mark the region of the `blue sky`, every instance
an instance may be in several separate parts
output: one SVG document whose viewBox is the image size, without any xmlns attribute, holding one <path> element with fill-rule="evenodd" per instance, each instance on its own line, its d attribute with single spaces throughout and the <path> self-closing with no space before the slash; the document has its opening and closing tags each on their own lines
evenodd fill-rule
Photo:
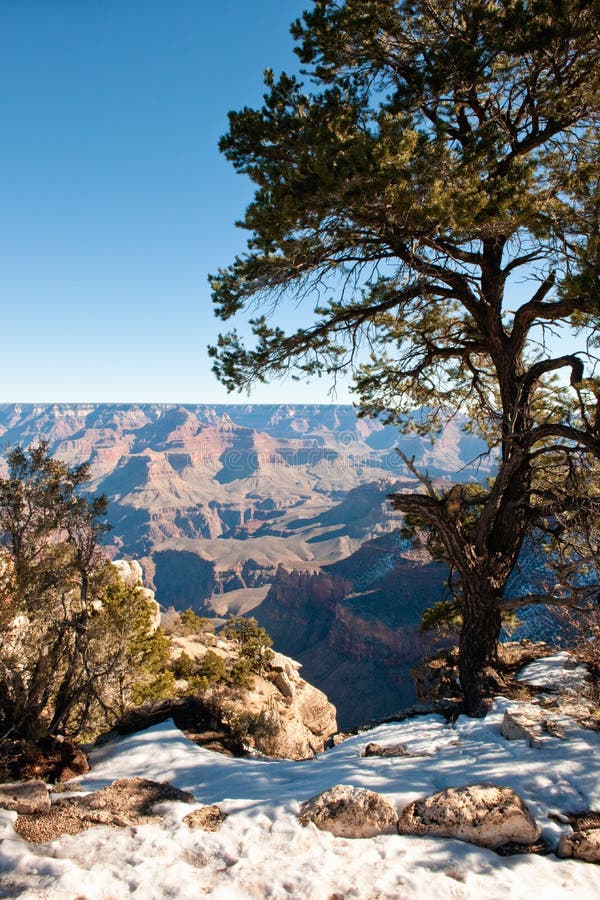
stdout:
<svg viewBox="0 0 600 900">
<path fill-rule="evenodd" d="M 246 234 L 233 226 L 251 197 L 251 185 L 218 154 L 217 139 L 227 128 L 227 110 L 260 103 L 264 67 L 295 69 L 289 25 L 307 4 L 293 0 L 223 0 L 215 4 L 199 0 L 0 0 L 0 298 L 3 332 L 0 362 L 0 402 L 224 402 L 247 401 L 246 395 L 228 395 L 211 374 L 205 346 L 215 339 L 220 325 L 213 317 L 206 278 L 244 247 Z M 287 382 L 259 388 L 249 398 L 255 402 L 344 402 L 350 396 L 342 389 L 331 399 L 323 381 L 309 387 Z"/>
</svg>

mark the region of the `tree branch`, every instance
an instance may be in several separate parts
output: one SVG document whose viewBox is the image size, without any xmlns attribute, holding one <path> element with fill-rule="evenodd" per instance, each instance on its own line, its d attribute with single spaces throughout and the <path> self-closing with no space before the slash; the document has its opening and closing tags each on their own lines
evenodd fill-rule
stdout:
<svg viewBox="0 0 600 900">
<path fill-rule="evenodd" d="M 538 382 L 543 375 L 566 367 L 570 367 L 572 372 L 570 382 L 572 386 L 576 385 L 582 381 L 584 372 L 584 365 L 581 359 L 577 356 L 573 354 L 570 354 L 552 359 L 542 360 L 533 364 L 528 370 L 522 378 L 519 404 L 523 409 L 528 402 L 530 393 L 536 382 Z"/>
<path fill-rule="evenodd" d="M 503 610 L 516 610 L 534 604 L 556 606 L 567 606 L 584 611 L 589 611 L 589 606 L 580 606 L 581 600 L 595 600 L 598 596 L 598 585 L 579 588 L 573 588 L 571 595 L 556 596 L 550 593 L 530 593 L 511 598 L 500 598 L 496 603 L 497 608 Z"/>
<path fill-rule="evenodd" d="M 593 432 L 584 432 L 572 426 L 560 423 L 548 423 L 532 428 L 524 437 L 524 441 L 528 447 L 534 447 L 538 442 L 546 440 L 549 438 L 562 438 L 573 443 L 578 447 L 585 449 L 592 453 L 596 458 L 600 458 L 600 434 Z"/>
<path fill-rule="evenodd" d="M 427 470 L 423 473 L 414 464 L 414 456 L 409 459 L 406 455 L 400 448 L 396 448 L 396 452 L 401 458 L 409 470 L 425 488 L 429 497 L 433 498 L 436 500 L 441 500 L 441 497 L 434 487 Z M 388 495 L 392 498 L 397 495 Z"/>
</svg>

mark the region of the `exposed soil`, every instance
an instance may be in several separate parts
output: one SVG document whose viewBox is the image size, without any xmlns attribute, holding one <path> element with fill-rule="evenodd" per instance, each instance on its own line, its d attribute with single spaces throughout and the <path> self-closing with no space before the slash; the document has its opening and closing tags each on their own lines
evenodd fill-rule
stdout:
<svg viewBox="0 0 600 900">
<path fill-rule="evenodd" d="M 170 785 L 141 778 L 119 779 L 102 790 L 80 797 L 60 799 L 53 804 L 49 812 L 17 816 L 14 828 L 20 836 L 30 842 L 43 842 L 52 840 L 64 834 L 76 834 L 95 825 L 119 827 L 160 821 L 160 816 L 154 815 L 154 806 L 163 801 L 195 802 L 193 795 L 175 788 Z"/>
</svg>

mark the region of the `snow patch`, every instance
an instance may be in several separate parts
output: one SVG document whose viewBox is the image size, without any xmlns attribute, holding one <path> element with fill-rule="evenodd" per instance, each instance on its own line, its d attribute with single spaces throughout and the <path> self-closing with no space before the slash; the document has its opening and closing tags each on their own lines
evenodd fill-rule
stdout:
<svg viewBox="0 0 600 900">
<path fill-rule="evenodd" d="M 572 656 L 567 652 L 563 651 L 550 656 L 533 661 L 523 668 L 517 676 L 517 680 L 545 690 L 574 693 L 579 694 L 584 687 L 587 679 L 587 670 L 585 665 L 575 663 Z"/>
<path fill-rule="evenodd" d="M 600 807 L 600 735 L 573 724 L 566 741 L 550 738 L 541 749 L 530 748 L 524 741 L 508 742 L 499 733 L 504 711 L 516 702 L 498 698 L 486 719 L 459 718 L 453 725 L 434 715 L 378 727 L 355 736 L 311 761 L 232 759 L 195 746 L 169 721 L 94 751 L 91 771 L 78 780 L 84 791 L 98 790 L 118 778 L 138 776 L 163 781 L 193 793 L 199 805 L 217 803 L 230 816 L 215 834 L 188 829 L 182 818 L 192 808 L 185 804 L 163 804 L 163 823 L 115 829 L 100 827 L 42 845 L 26 844 L 12 830 L 15 813 L 0 811 L 0 896 L 32 900 L 69 900 L 82 895 L 88 900 L 195 898 L 203 894 L 230 900 L 267 897 L 273 900 L 326 898 L 332 895 L 373 900 L 451 898 L 530 900 L 531 896 L 588 900 L 600 896 L 600 868 L 584 863 L 534 855 L 502 857 L 493 852 L 451 839 L 384 835 L 369 839 L 337 838 L 310 825 L 302 828 L 297 818 L 301 802 L 340 782 L 382 793 L 400 812 L 409 802 L 447 788 L 486 782 L 513 788 L 523 799 L 542 828 L 542 836 L 553 848 L 569 827 L 549 819 L 550 814 Z M 373 741 L 383 746 L 402 743 L 412 750 L 430 753 L 429 757 L 363 757 L 364 748 Z"/>
</svg>

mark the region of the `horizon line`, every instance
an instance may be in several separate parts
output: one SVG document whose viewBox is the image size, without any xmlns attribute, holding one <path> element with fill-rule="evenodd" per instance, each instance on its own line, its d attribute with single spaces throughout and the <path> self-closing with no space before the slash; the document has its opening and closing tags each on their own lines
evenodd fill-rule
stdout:
<svg viewBox="0 0 600 900">
<path fill-rule="evenodd" d="M 15 406 L 137 406 L 164 406 L 175 407 L 198 406 L 210 407 L 221 406 L 259 406 L 266 407 L 275 406 L 298 407 L 313 406 L 344 407 L 357 408 L 357 405 L 351 402 L 319 402 L 315 401 L 297 402 L 281 401 L 277 402 L 233 401 L 156 401 L 149 400 L 143 401 L 112 401 L 108 400 L 98 401 L 90 401 L 55 400 L 51 401 L 0 401 L 0 407 Z"/>
</svg>

